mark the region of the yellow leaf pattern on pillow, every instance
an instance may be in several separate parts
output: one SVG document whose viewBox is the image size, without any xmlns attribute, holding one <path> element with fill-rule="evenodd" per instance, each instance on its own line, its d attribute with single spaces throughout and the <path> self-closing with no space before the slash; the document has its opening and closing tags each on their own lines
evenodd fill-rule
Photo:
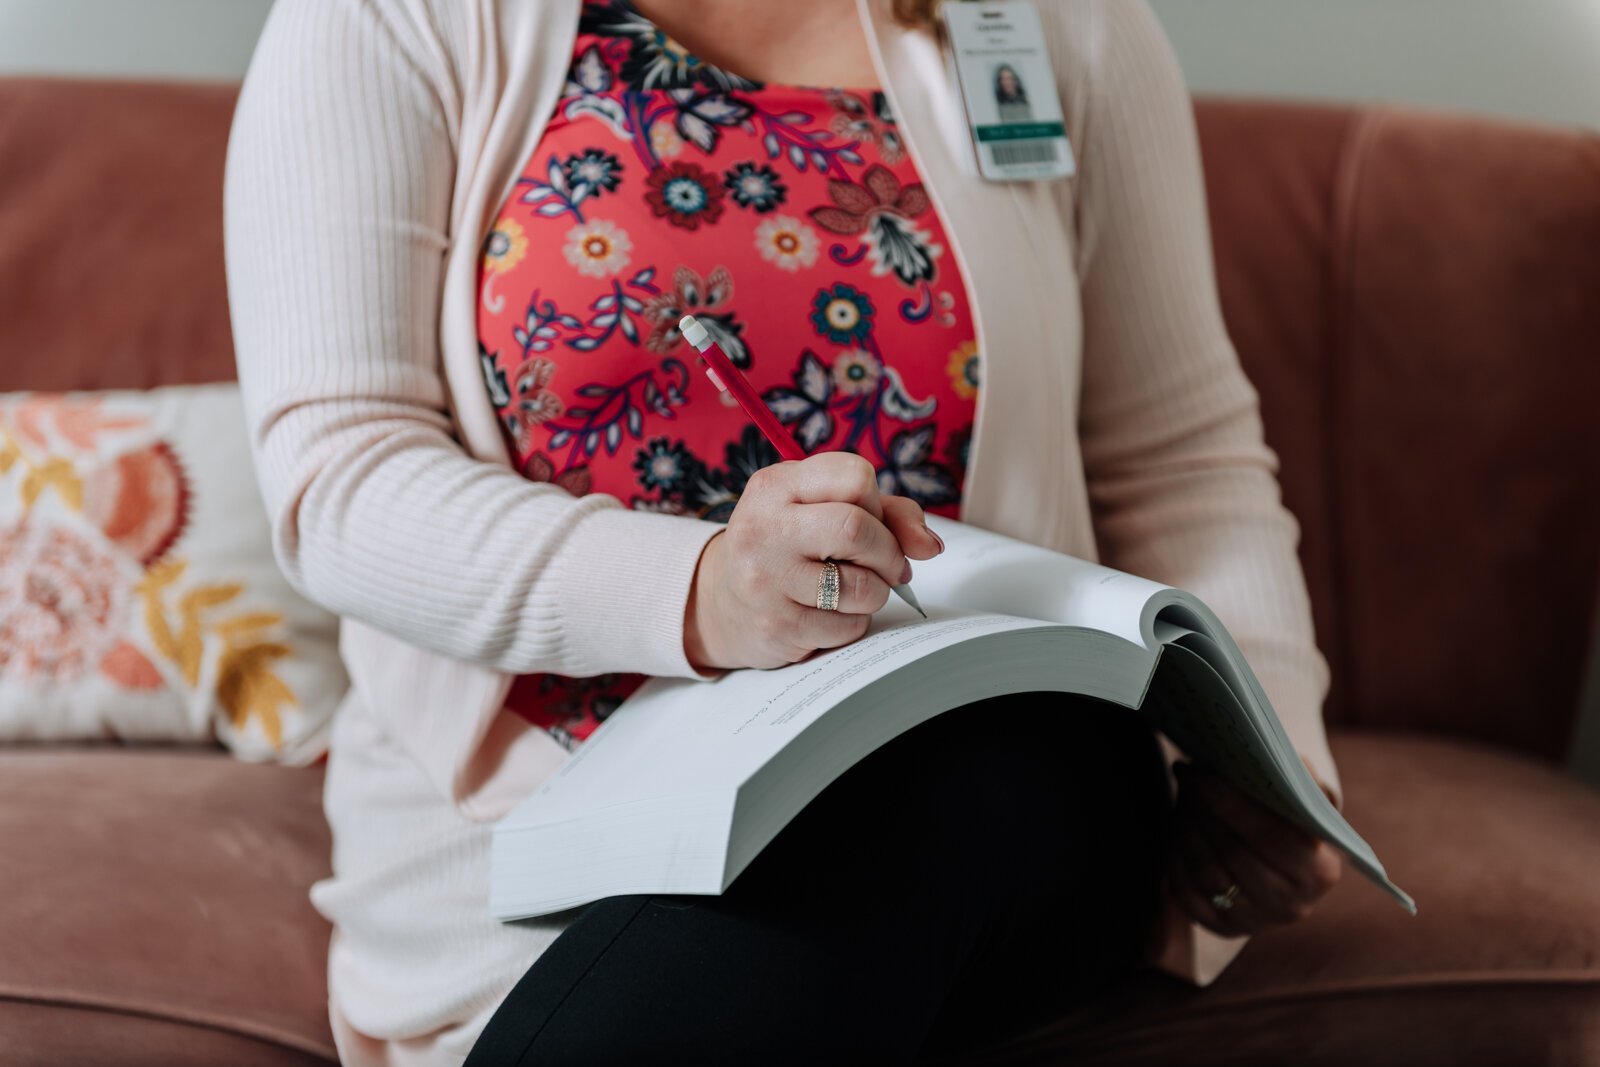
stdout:
<svg viewBox="0 0 1600 1067">
<path fill-rule="evenodd" d="M 269 628 L 283 621 L 282 613 L 275 612 L 251 612 L 215 624 L 214 630 L 226 639 L 236 639 L 254 630 Z"/>
<path fill-rule="evenodd" d="M 176 658 L 185 679 L 191 687 L 198 685 L 203 648 L 200 610 L 229 602 L 243 590 L 237 582 L 223 585 L 200 587 L 184 595 L 179 602 L 181 624 L 176 643 L 178 654 Z"/>
<path fill-rule="evenodd" d="M 136 583 L 135 591 L 144 600 L 146 628 L 154 645 L 163 656 L 176 662 L 180 657 L 177 643 L 167 623 L 161 599 L 161 591 L 181 577 L 186 565 L 182 560 L 170 559 L 150 567 L 143 579 Z"/>
<path fill-rule="evenodd" d="M 217 691 L 218 698 L 236 727 L 243 729 L 251 716 L 259 719 L 273 747 L 281 747 L 281 719 L 279 708 L 285 705 L 294 706 L 297 701 L 292 691 L 271 669 L 272 661 L 293 654 L 288 646 L 277 642 L 264 642 L 242 647 L 228 647 L 220 658 Z"/>
</svg>

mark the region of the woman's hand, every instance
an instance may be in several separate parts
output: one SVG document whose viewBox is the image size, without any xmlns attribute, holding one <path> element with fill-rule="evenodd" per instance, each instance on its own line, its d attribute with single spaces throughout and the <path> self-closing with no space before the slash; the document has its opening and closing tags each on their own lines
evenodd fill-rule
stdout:
<svg viewBox="0 0 1600 1067">
<path fill-rule="evenodd" d="M 863 457 L 847 452 L 829 452 L 760 469 L 750 478 L 724 531 L 711 538 L 702 553 L 685 613 L 685 651 L 696 668 L 772 668 L 796 662 L 815 650 L 846 645 L 865 634 L 872 614 L 886 603 L 891 585 L 910 580 L 909 559 L 929 559 L 943 550 L 943 544 L 925 527 L 922 509 L 908 498 L 879 494 L 874 467 Z M 838 611 L 826 612 L 816 607 L 817 581 L 825 558 L 839 563 L 840 597 Z"/>
<path fill-rule="evenodd" d="M 1240 792 L 1216 774 L 1184 761 L 1173 765 L 1179 784 L 1166 876 L 1175 900 L 1190 917 L 1222 936 L 1243 936 L 1301 919 L 1337 883 L 1343 868 L 1338 851 Z M 1231 908 L 1219 909 L 1212 901 L 1213 894 L 1224 894 L 1234 882 L 1240 887 Z"/>
</svg>

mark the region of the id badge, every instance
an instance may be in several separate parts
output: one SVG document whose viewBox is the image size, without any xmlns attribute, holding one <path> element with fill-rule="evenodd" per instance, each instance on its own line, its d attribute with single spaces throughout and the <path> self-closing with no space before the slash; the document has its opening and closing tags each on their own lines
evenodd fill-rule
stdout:
<svg viewBox="0 0 1600 1067">
<path fill-rule="evenodd" d="M 1074 175 L 1075 159 L 1066 132 L 1060 101 L 1038 13 L 1032 0 L 985 0 L 981 2 L 944 1 L 940 8 L 980 176 L 991 181 L 1041 180 Z"/>
</svg>

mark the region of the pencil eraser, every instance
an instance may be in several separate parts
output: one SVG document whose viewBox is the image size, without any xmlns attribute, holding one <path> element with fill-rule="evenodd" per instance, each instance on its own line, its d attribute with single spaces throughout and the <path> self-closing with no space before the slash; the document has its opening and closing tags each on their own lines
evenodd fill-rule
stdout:
<svg viewBox="0 0 1600 1067">
<path fill-rule="evenodd" d="M 709 333 L 697 320 L 693 314 L 687 314 L 682 317 L 679 324 L 679 329 L 685 339 L 698 350 L 704 351 L 710 341 Z"/>
</svg>

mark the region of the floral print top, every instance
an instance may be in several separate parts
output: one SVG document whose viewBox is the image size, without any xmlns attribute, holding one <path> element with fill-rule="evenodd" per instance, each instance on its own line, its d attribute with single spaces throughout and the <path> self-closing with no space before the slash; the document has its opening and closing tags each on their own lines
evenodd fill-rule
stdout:
<svg viewBox="0 0 1600 1067">
<path fill-rule="evenodd" d="M 706 378 L 697 353 L 678 333 L 679 318 L 693 312 L 808 453 L 849 449 L 874 463 L 882 492 L 910 496 L 934 514 L 957 515 L 979 384 L 975 331 L 959 269 L 881 92 L 758 83 L 697 59 L 624 0 L 586 0 L 564 94 L 485 242 L 477 325 L 486 384 L 519 471 L 576 493 L 607 492 L 632 506 L 726 522 L 751 472 L 780 458 L 734 403 Z M 517 678 L 506 705 L 573 749 L 645 678 L 637 674 L 583 678 L 531 673 Z"/>
</svg>

